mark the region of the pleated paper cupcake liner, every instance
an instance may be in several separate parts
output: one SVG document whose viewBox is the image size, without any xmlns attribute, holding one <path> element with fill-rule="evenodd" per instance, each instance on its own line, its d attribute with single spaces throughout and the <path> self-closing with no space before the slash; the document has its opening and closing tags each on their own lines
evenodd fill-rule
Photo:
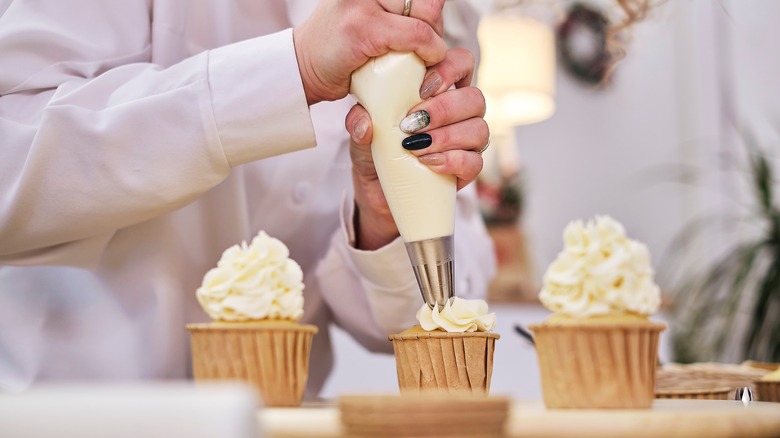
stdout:
<svg viewBox="0 0 780 438">
<path fill-rule="evenodd" d="M 756 381 L 754 383 L 756 391 L 756 399 L 759 401 L 780 403 L 780 381 Z"/>
<path fill-rule="evenodd" d="M 425 333 L 403 334 L 390 336 L 394 348 L 399 386 L 402 394 L 433 390 L 452 392 L 466 392 L 482 394 L 489 394 L 492 372 L 495 341 L 500 337 L 497 333 L 486 332 L 464 333 L 426 332 Z"/>
<path fill-rule="evenodd" d="M 186 326 L 191 333 L 194 378 L 199 381 L 220 380 L 239 380 L 249 382 L 258 390 L 265 405 L 277 407 L 300 406 L 308 377 L 309 359 L 312 339 L 317 330 L 316 326 L 284 323 L 277 325 L 270 324 L 234 323 L 221 323 L 217 324 L 196 324 Z"/>
<path fill-rule="evenodd" d="M 649 408 L 653 402 L 659 336 L 665 325 L 649 322 L 643 323 L 609 324 L 550 324 L 544 323 L 530 327 L 535 336 L 535 342 L 540 371 L 544 403 L 549 408 Z"/>
</svg>

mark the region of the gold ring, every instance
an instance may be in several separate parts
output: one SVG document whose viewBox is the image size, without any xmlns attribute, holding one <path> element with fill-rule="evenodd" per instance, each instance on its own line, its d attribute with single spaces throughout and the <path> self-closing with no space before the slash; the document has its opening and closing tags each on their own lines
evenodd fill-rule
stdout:
<svg viewBox="0 0 780 438">
<path fill-rule="evenodd" d="M 404 7 L 402 15 L 405 16 L 410 16 L 412 4 L 412 0 L 405 0 L 404 5 Z"/>
<path fill-rule="evenodd" d="M 487 143 L 483 148 L 476 152 L 479 154 L 482 155 L 483 152 L 487 150 L 490 145 L 490 138 Z"/>
</svg>

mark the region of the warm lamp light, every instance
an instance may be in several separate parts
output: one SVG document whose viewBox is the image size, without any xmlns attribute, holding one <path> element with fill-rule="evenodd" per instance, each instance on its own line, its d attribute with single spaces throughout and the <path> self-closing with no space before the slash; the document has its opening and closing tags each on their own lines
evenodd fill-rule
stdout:
<svg viewBox="0 0 780 438">
<path fill-rule="evenodd" d="M 481 58 L 478 76 L 478 86 L 485 94 L 488 100 L 487 121 L 496 128 L 506 128 L 512 126 L 538 122 L 548 118 L 554 113 L 555 69 L 555 48 L 554 35 L 550 26 L 539 21 L 526 17 L 503 15 L 485 16 L 480 22 L 478 36 L 480 44 Z"/>
</svg>

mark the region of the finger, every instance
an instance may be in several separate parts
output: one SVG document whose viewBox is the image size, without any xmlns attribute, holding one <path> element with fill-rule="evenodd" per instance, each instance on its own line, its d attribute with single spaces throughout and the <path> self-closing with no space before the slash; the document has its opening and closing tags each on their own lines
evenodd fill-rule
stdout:
<svg viewBox="0 0 780 438">
<path fill-rule="evenodd" d="M 362 105 L 356 104 L 349 111 L 345 119 L 345 126 L 355 144 L 366 146 L 371 144 L 372 136 L 372 123 L 369 114 Z"/>
<path fill-rule="evenodd" d="M 474 117 L 459 123 L 436 129 L 426 133 L 417 134 L 404 139 L 402 146 L 417 156 L 459 149 L 468 151 L 477 152 L 481 151 L 488 142 L 490 134 L 488 125 L 483 118 Z"/>
<path fill-rule="evenodd" d="M 447 90 L 453 85 L 459 88 L 470 86 L 472 81 L 475 67 L 475 59 L 473 54 L 468 50 L 461 48 L 456 48 L 448 51 L 444 60 L 428 69 L 420 89 L 420 95 L 421 99 L 426 99 L 432 96 L 437 95 Z"/>
<path fill-rule="evenodd" d="M 486 107 L 485 99 L 481 91 L 475 87 L 466 87 L 447 91 L 424 101 L 411 109 L 408 116 L 399 123 L 399 128 L 406 133 L 416 133 L 425 132 L 475 117 L 484 117 Z"/>
<path fill-rule="evenodd" d="M 447 46 L 441 36 L 437 34 L 431 26 L 423 21 L 411 19 L 400 15 L 386 14 L 385 19 L 379 20 L 372 24 L 372 38 L 365 39 L 363 43 L 365 44 L 363 53 L 370 57 L 375 57 L 385 54 L 389 50 L 401 52 L 414 52 L 428 65 L 433 65 L 442 61 L 446 57 Z"/>
<path fill-rule="evenodd" d="M 427 23 L 435 30 L 437 34 L 442 35 L 443 29 L 442 11 L 444 6 L 444 0 L 412 0 L 410 12 L 408 16 L 417 19 L 421 20 Z M 378 2 L 382 7 L 386 11 L 396 15 L 402 15 L 405 4 L 405 0 L 379 0 Z"/>
<path fill-rule="evenodd" d="M 460 189 L 475 180 L 481 171 L 483 166 L 482 156 L 473 152 L 461 150 L 451 150 L 451 151 L 435 153 L 424 155 L 418 158 L 423 163 L 437 173 L 448 175 L 453 175 L 457 177 L 457 188 Z"/>
</svg>

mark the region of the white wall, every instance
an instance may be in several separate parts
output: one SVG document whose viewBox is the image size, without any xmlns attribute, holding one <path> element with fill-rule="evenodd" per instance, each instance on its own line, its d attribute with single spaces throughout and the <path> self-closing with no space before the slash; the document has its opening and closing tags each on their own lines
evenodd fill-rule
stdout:
<svg viewBox="0 0 780 438">
<path fill-rule="evenodd" d="M 625 224 L 629 235 L 647 243 L 658 267 L 683 224 L 704 214 L 732 213 L 747 200 L 737 162 L 743 151 L 738 134 L 740 127 L 751 127 L 764 144 L 780 145 L 780 58 L 777 45 L 780 40 L 780 2 L 761 0 L 692 0 L 667 2 L 649 19 L 636 27 L 626 60 L 618 68 L 610 87 L 597 91 L 584 88 L 558 68 L 557 112 L 549 121 L 516 128 L 517 141 L 527 180 L 527 208 L 524 227 L 529 237 L 538 277 L 561 248 L 561 229 L 571 220 L 609 213 Z M 715 233 L 710 242 L 693 249 L 688 259 L 707 259 L 730 238 Z M 686 184 L 679 184 L 682 168 L 687 172 Z M 663 276 L 659 279 L 662 287 L 667 286 Z"/>
<path fill-rule="evenodd" d="M 675 24 L 673 20 L 662 17 L 637 27 L 626 59 L 619 65 L 609 86 L 600 90 L 587 89 L 559 68 L 558 73 L 555 116 L 545 122 L 516 128 L 516 136 L 526 178 L 527 207 L 524 226 L 529 239 L 536 266 L 542 271 L 562 248 L 561 231 L 570 220 L 580 218 L 585 219 L 597 214 L 609 214 L 624 223 L 630 236 L 648 243 L 655 260 L 663 253 L 684 215 L 678 187 L 670 184 L 666 172 L 671 164 L 680 161 L 679 101 L 675 59 Z"/>
</svg>

